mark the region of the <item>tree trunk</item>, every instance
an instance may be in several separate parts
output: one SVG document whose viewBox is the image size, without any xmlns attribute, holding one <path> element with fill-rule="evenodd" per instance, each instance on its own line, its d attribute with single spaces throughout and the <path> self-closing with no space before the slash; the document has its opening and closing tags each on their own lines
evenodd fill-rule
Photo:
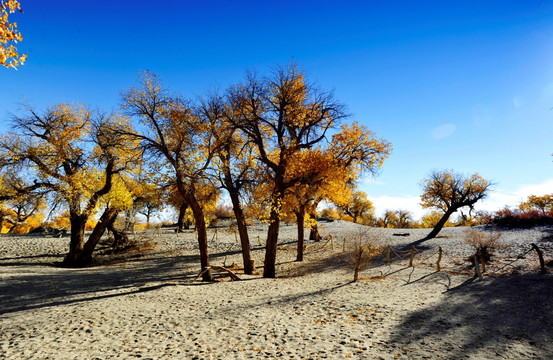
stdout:
<svg viewBox="0 0 553 360">
<path fill-rule="evenodd" d="M 12 225 L 8 231 L 7 233 L 9 234 L 13 234 L 16 228 L 19 223 L 16 221 L 8 221 L 10 220 L 6 221 Z"/>
<path fill-rule="evenodd" d="M 0 234 L 1 232 L 2 231 L 4 226 L 5 218 L 4 210 L 0 209 Z"/>
<path fill-rule="evenodd" d="M 79 262 L 80 257 L 83 251 L 84 243 L 84 237 L 85 229 L 87 218 L 86 216 L 73 213 L 70 213 L 71 234 L 70 237 L 70 247 L 68 255 L 65 258 L 63 262 L 64 266 L 73 267 L 82 266 Z"/>
<path fill-rule="evenodd" d="M 136 215 L 138 211 L 138 207 L 133 202 L 133 205 L 131 209 L 125 211 L 125 220 L 124 231 L 128 233 L 134 233 L 136 220 Z"/>
<path fill-rule="evenodd" d="M 357 282 L 359 277 L 360 266 L 359 264 L 355 264 L 354 269 L 354 275 L 353 282 Z"/>
<path fill-rule="evenodd" d="M 125 230 L 120 230 L 115 227 L 115 222 L 117 218 L 117 213 L 115 216 L 111 217 L 107 223 L 107 228 L 113 235 L 114 241 L 113 239 L 112 247 L 114 250 L 119 247 L 126 244 L 129 240 L 127 234 Z"/>
<path fill-rule="evenodd" d="M 195 226 L 197 233 L 198 243 L 200 252 L 201 270 L 202 271 L 206 270 L 210 265 L 208 250 L 207 233 L 203 210 L 201 206 L 197 201 L 193 194 L 187 197 L 187 202 L 191 209 L 192 210 L 195 222 Z M 213 281 L 212 275 L 210 269 L 201 276 L 204 281 Z"/>
<path fill-rule="evenodd" d="M 318 242 L 322 240 L 322 238 L 320 235 L 317 222 L 312 221 L 311 223 L 309 239 Z M 320 199 L 316 199 L 311 203 L 307 209 L 307 213 L 308 212 L 310 217 L 315 220 L 317 219 L 317 215 L 316 210 L 320 201 Z"/>
<path fill-rule="evenodd" d="M 425 239 L 431 239 L 436 237 L 450 217 L 457 209 L 455 209 L 451 208 L 446 211 L 442 217 L 435 226 L 431 232 L 427 235 Z"/>
<path fill-rule="evenodd" d="M 284 191 L 280 190 L 273 194 L 269 222 L 270 220 L 269 226 L 266 247 L 263 278 L 275 278 L 276 274 L 276 258 L 278 238 L 280 222 L 280 215 L 279 213 Z"/>
<path fill-rule="evenodd" d="M 92 255 L 94 250 L 96 246 L 100 240 L 109 224 L 117 217 L 118 211 L 114 208 L 108 207 L 104 212 L 97 223 L 88 239 L 84 245 L 83 251 L 78 262 L 83 265 L 89 264 L 92 260 Z"/>
<path fill-rule="evenodd" d="M 297 250 L 297 257 L 296 261 L 303 261 L 304 256 L 304 226 L 305 212 L 305 208 L 304 206 L 300 206 L 300 210 L 295 213 L 297 222 L 298 239 Z"/>
<path fill-rule="evenodd" d="M 177 224 L 177 230 L 180 232 L 184 230 L 185 229 L 189 229 L 189 225 L 187 221 L 185 222 L 186 211 L 189 205 L 186 203 L 182 203 L 179 208 L 179 212 Z"/>
<path fill-rule="evenodd" d="M 317 223 L 311 225 L 309 239 L 317 242 L 321 241 L 322 238 L 319 232 L 318 225 Z"/>
<path fill-rule="evenodd" d="M 254 269 L 253 263 L 251 257 L 251 253 L 250 244 L 246 221 L 244 215 L 239 199 L 239 195 L 237 190 L 233 189 L 228 189 L 229 193 L 233 207 L 233 209 L 236 219 L 241 243 L 244 271 L 245 274 L 252 274 Z"/>
</svg>

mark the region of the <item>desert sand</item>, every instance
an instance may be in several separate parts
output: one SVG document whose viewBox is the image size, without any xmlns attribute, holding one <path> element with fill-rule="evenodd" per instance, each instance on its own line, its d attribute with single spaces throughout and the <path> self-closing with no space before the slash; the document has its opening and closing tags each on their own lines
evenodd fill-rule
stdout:
<svg viewBox="0 0 553 360">
<path fill-rule="evenodd" d="M 390 264 L 383 258 L 376 259 L 369 268 L 361 272 L 361 281 L 352 284 L 353 273 L 342 250 L 358 237 L 365 227 L 340 221 L 322 224 L 321 234 L 327 239 L 331 233 L 333 241 L 306 242 L 305 262 L 295 262 L 296 226 L 282 225 L 276 279 L 262 279 L 264 225 L 252 225 L 249 230 L 258 274 L 252 275 L 239 274 L 241 282 L 223 278 L 213 284 L 195 280 L 200 270 L 197 246 L 192 229 L 178 236 L 169 228 L 145 231 L 134 236 L 144 250 L 111 255 L 101 247 L 94 266 L 82 269 L 67 269 L 56 266 L 68 249 L 69 237 L 21 235 L 0 237 L 0 359 L 112 359 L 117 358 L 174 359 L 335 359 L 350 358 L 377 359 L 551 359 L 553 355 L 553 276 L 540 274 L 536 253 L 528 250 L 533 242 L 543 249 L 548 261 L 553 253 L 553 228 L 544 227 L 522 230 L 501 230 L 504 248 L 497 252 L 482 280 L 475 279 L 468 257 L 473 250 L 462 242 L 463 228 L 445 228 L 437 239 L 421 241 L 428 229 L 370 229 L 371 235 L 382 247 L 392 246 Z M 235 234 L 222 228 L 209 229 L 211 264 L 236 268 L 242 262 Z M 416 250 L 413 267 L 409 267 L 409 250 L 414 242 Z M 442 246 L 441 272 L 436 271 L 437 249 Z"/>
</svg>

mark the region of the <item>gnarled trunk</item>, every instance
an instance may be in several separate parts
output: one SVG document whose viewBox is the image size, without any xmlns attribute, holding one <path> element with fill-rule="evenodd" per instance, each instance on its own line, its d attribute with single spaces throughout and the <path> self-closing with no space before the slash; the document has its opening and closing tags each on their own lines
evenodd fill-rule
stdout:
<svg viewBox="0 0 553 360">
<path fill-rule="evenodd" d="M 95 248 L 98 243 L 105 232 L 106 229 L 111 222 L 114 221 L 118 214 L 118 209 L 108 207 L 104 212 L 97 223 L 87 241 L 84 245 L 83 251 L 78 262 L 83 265 L 89 264 L 92 260 L 92 255 Z"/>
<path fill-rule="evenodd" d="M 125 211 L 125 219 L 124 230 L 125 232 L 134 234 L 135 230 L 136 219 L 136 215 L 138 211 L 138 208 L 135 202 L 133 205 L 131 209 Z"/>
<path fill-rule="evenodd" d="M 187 203 L 184 203 L 180 205 L 177 223 L 177 231 L 181 232 L 186 229 L 189 229 L 189 226 L 188 221 L 185 221 L 186 211 L 189 206 Z"/>
<path fill-rule="evenodd" d="M 117 215 L 114 215 L 107 224 L 107 228 L 112 234 L 114 239 L 112 244 L 112 248 L 115 249 L 124 245 L 129 241 L 127 234 L 125 230 L 120 230 L 115 227 L 115 222 L 117 218 Z"/>
<path fill-rule="evenodd" d="M 63 262 L 64 265 L 70 267 L 75 267 L 83 265 L 79 263 L 82 252 L 83 254 L 84 243 L 85 225 L 86 227 L 87 216 L 70 212 L 70 222 L 71 226 L 70 243 L 70 247 L 69 252 L 65 258 Z"/>
<path fill-rule="evenodd" d="M 317 223 L 313 224 L 312 224 L 310 228 L 310 232 L 309 239 L 314 241 L 318 242 L 322 240 L 322 238 L 319 232 L 318 225 Z"/>
</svg>

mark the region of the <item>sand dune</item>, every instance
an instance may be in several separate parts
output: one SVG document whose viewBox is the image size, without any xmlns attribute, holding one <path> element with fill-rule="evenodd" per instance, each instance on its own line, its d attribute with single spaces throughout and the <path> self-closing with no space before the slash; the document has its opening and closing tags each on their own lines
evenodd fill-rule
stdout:
<svg viewBox="0 0 553 360">
<path fill-rule="evenodd" d="M 521 260 L 516 256 L 528 251 L 530 243 L 536 243 L 549 255 L 553 254 L 552 228 L 502 231 L 505 247 L 490 265 L 483 281 L 475 281 L 466 258 L 473 251 L 461 241 L 462 229 L 445 228 L 441 238 L 420 242 L 428 230 L 373 229 L 374 237 L 383 247 L 390 244 L 394 251 L 389 265 L 384 259 L 375 261 L 372 267 L 362 272 L 360 282 L 351 284 L 352 272 L 344 260 L 343 246 L 359 236 L 361 226 L 343 222 L 323 223 L 322 235 L 333 234 L 333 243 L 307 241 L 306 262 L 295 263 L 295 226 L 282 226 L 278 256 L 277 279 L 264 279 L 259 275 L 239 275 L 244 281 L 207 283 L 193 281 L 199 271 L 199 258 L 193 232 L 177 235 L 167 229 L 139 234 L 137 238 L 155 243 L 155 249 L 144 253 L 108 254 L 98 256 L 96 266 L 83 269 L 65 269 L 51 265 L 64 257 L 69 238 L 26 236 L 0 236 L 0 359 L 109 359 L 114 358 L 179 359 L 318 358 L 410 359 L 457 358 L 478 359 L 517 358 L 549 359 L 553 353 L 553 284 L 551 275 L 539 275 L 535 253 L 530 252 Z M 209 231 L 211 259 L 213 265 L 240 264 L 239 247 L 233 233 L 221 229 Z M 250 228 L 253 256 L 259 268 L 262 263 L 265 226 L 257 225 Z M 415 266 L 409 269 L 406 251 L 416 242 Z M 444 251 L 442 271 L 436 272 L 437 249 L 440 245 Z"/>
</svg>

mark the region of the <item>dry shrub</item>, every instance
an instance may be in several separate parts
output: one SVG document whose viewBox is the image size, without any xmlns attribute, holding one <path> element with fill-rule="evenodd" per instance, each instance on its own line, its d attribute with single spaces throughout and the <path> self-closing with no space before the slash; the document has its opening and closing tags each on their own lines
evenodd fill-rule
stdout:
<svg viewBox="0 0 553 360">
<path fill-rule="evenodd" d="M 543 212 L 535 210 L 522 211 L 518 209 L 513 209 L 506 207 L 491 214 L 487 214 L 483 216 L 483 221 L 488 224 L 513 228 L 527 228 L 535 226 L 549 225 L 553 224 L 553 211 L 547 211 Z"/>
<path fill-rule="evenodd" d="M 233 209 L 231 205 L 220 204 L 219 203 L 214 211 L 214 216 L 218 219 L 224 220 L 225 219 L 230 219 L 234 218 L 234 213 Z"/>
<path fill-rule="evenodd" d="M 468 228 L 464 230 L 463 239 L 464 243 L 472 246 L 477 254 L 480 254 L 485 263 L 488 263 L 493 255 L 494 251 L 500 248 L 504 248 L 506 245 L 500 242 L 501 234 L 492 232 L 487 232 L 479 231 L 473 228 Z"/>
<path fill-rule="evenodd" d="M 376 245 L 376 238 L 367 230 L 360 231 L 354 240 L 349 246 L 349 248 L 346 253 L 346 260 L 354 271 L 354 275 L 353 282 L 357 282 L 359 278 L 359 272 L 367 268 L 375 257 L 376 256 L 382 254 L 382 248 Z"/>
</svg>

